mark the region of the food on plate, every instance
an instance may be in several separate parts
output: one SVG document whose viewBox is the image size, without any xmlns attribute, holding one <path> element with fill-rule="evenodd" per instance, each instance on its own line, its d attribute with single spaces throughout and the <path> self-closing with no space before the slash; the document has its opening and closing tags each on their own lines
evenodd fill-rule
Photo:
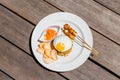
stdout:
<svg viewBox="0 0 120 80">
<path fill-rule="evenodd" d="M 54 62 L 51 58 L 47 58 L 43 57 L 43 59 L 44 63 L 48 64 Z"/>
<path fill-rule="evenodd" d="M 59 36 L 57 36 L 53 41 L 49 42 L 40 42 L 38 46 L 37 52 L 42 54 L 43 56 L 43 61 L 47 64 L 51 63 L 57 60 L 58 60 L 58 55 L 61 56 L 67 56 L 72 50 L 72 43 L 71 39 L 67 36 L 63 35 Z"/>
<path fill-rule="evenodd" d="M 50 40 L 54 38 L 57 34 L 57 32 L 55 30 L 51 29 L 47 29 L 46 32 L 44 39 L 46 40 Z"/>
<path fill-rule="evenodd" d="M 73 44 L 71 40 L 68 36 L 62 35 L 60 36 L 58 36 L 54 39 L 53 44 L 54 48 L 57 50 L 57 54 L 60 56 L 67 56 L 72 50 L 72 48 Z"/>
<path fill-rule="evenodd" d="M 51 47 L 49 43 L 45 43 L 43 47 L 45 50 L 51 50 Z"/>
<path fill-rule="evenodd" d="M 42 32 L 38 40 L 39 41 L 48 42 L 52 40 L 56 37 L 58 32 L 59 32 L 60 28 L 59 26 L 51 26 L 49 27 Z"/>
<path fill-rule="evenodd" d="M 61 35 L 62 36 L 58 36 L 54 39 L 53 44 L 56 50 L 60 52 L 64 52 L 68 50 L 72 47 L 72 43 L 71 39 L 67 36 Z"/>
<path fill-rule="evenodd" d="M 42 48 L 38 48 L 37 51 L 38 52 L 42 54 L 44 53 L 44 49 Z"/>
<path fill-rule="evenodd" d="M 75 37 L 77 33 L 74 29 L 71 28 L 69 24 L 64 24 L 64 28 L 63 26 L 62 30 L 67 37 L 68 35 L 70 39 L 71 37 L 72 41 Z"/>
<path fill-rule="evenodd" d="M 51 50 L 49 49 L 45 49 L 44 55 L 45 54 L 48 58 L 52 58 L 51 54 Z"/>
<path fill-rule="evenodd" d="M 57 54 L 60 56 L 68 56 L 68 53 L 69 55 L 72 50 L 72 46 L 70 49 L 64 52 L 58 52 Z"/>
<path fill-rule="evenodd" d="M 71 37 L 75 37 L 73 35 L 74 31 L 72 30 L 68 24 L 65 24 L 64 26 L 64 30 L 62 30 L 65 34 L 57 36 L 58 33 L 57 28 L 59 28 L 57 25 L 55 28 L 55 26 L 47 28 L 42 34 L 42 35 L 39 39 L 40 42 L 38 46 L 37 52 L 42 54 L 43 55 L 43 59 L 44 63 L 48 64 L 53 62 L 57 60 L 58 60 L 58 55 L 61 56 L 68 56 L 68 55 L 72 50 L 73 43 L 72 42 Z M 68 37 L 71 36 L 70 38 Z"/>
<path fill-rule="evenodd" d="M 49 63 L 56 61 L 58 59 L 57 52 L 56 50 L 52 48 L 50 43 L 46 42 L 40 42 L 40 44 L 38 46 L 37 52 L 43 54 L 43 61 L 48 64 Z"/>
<path fill-rule="evenodd" d="M 58 59 L 57 54 L 56 56 L 57 52 L 57 51 L 53 49 L 51 52 L 52 59 L 55 61 Z"/>
</svg>

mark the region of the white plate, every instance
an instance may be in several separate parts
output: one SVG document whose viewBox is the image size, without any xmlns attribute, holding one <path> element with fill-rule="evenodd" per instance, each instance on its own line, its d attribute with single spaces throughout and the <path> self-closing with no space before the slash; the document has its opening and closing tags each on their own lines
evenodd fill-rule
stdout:
<svg viewBox="0 0 120 80">
<path fill-rule="evenodd" d="M 32 34 L 31 41 L 31 45 L 33 53 L 35 57 L 41 65 L 42 65 L 46 68 L 51 69 L 49 70 L 60 72 L 69 71 L 79 67 L 81 65 L 86 61 L 90 54 L 90 51 L 74 42 L 73 44 L 73 48 L 71 53 L 66 57 L 63 57 L 59 56 L 57 61 L 54 62 L 49 64 L 45 64 L 42 59 L 44 57 L 41 54 L 36 51 L 36 50 L 38 47 L 38 39 L 40 36 L 43 30 L 50 26 L 55 25 L 59 25 L 57 26 L 63 27 L 63 25 L 67 23 L 68 24 L 77 31 L 80 36 L 90 45 L 92 46 L 93 44 L 93 39 L 92 34 L 88 26 L 84 20 L 77 16 L 71 13 L 65 12 L 56 12 L 58 13 L 54 13 L 47 16 L 40 21 L 35 28 Z"/>
</svg>

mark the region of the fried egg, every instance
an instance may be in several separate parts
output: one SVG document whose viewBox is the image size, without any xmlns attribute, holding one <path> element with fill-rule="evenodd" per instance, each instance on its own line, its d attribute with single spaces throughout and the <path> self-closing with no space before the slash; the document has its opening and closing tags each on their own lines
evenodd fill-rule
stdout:
<svg viewBox="0 0 120 80">
<path fill-rule="evenodd" d="M 67 36 L 65 36 L 61 35 L 63 36 L 58 36 L 54 39 L 53 44 L 55 49 L 60 52 L 64 52 L 68 50 L 72 47 L 72 43 L 71 39 Z"/>
</svg>

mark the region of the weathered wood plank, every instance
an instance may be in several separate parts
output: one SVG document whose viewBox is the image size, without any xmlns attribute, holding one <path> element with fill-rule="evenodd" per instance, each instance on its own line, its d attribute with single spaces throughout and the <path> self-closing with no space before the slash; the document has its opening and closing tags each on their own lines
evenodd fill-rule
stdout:
<svg viewBox="0 0 120 80">
<path fill-rule="evenodd" d="M 88 60 L 87 59 L 86 64 L 85 62 L 82 66 L 75 70 L 68 72 L 64 73 L 60 73 L 62 74 L 71 80 L 120 80 L 118 78 L 114 78 L 116 77 L 107 72 L 103 69 L 102 69 L 98 66 Z"/>
<path fill-rule="evenodd" d="M 63 78 L 54 75 L 54 76 L 53 78 L 53 73 L 42 69 L 34 62 L 33 58 L 32 58 L 12 45 L 1 38 L 0 39 L 1 44 L 0 42 L 0 44 L 4 46 L 2 46 L 1 45 L 0 50 L 2 53 L 0 55 L 0 68 L 1 68 L 5 71 L 11 75 L 17 80 L 39 80 L 37 79 L 42 80 L 58 80 L 58 77 L 61 80 L 63 80 Z M 100 80 L 104 80 L 102 79 L 109 80 L 120 80 L 106 71 L 102 69 L 93 63 L 89 61 L 87 61 L 84 65 L 77 69 L 69 72 L 64 73 L 60 73 L 63 75 L 67 77 L 71 80 L 97 80 L 95 79 Z M 8 48 L 10 49 L 7 49 Z"/>
<path fill-rule="evenodd" d="M 120 53 L 119 55 L 120 51 L 120 46 L 117 45 L 113 42 L 109 40 L 101 35 L 97 33 L 92 30 L 93 35 L 94 39 L 94 47 L 100 52 L 98 56 L 92 57 L 91 58 L 95 60 L 97 62 L 101 64 L 107 68 L 114 72 L 120 76 Z"/>
<path fill-rule="evenodd" d="M 35 63 L 37 62 L 34 62 L 33 58 L 32 58 L 17 48 L 6 41 L 4 39 L 0 38 L 0 43 L 1 41 L 0 45 L 3 45 L 1 46 L 0 46 L 0 50 L 2 53 L 0 55 L 0 68 L 2 69 L 11 75 L 17 80 L 39 80 L 37 79 L 42 80 L 58 80 L 58 77 L 61 80 L 62 80 L 64 79 L 60 77 L 55 75 L 54 73 L 50 72 L 48 72 L 48 71 L 41 68 Z M 106 80 L 120 80 L 103 69 L 91 62 L 92 61 L 87 60 L 87 62 L 83 65 L 77 69 L 75 70 L 64 73 L 60 73 L 63 75 L 67 77 L 68 79 L 73 80 L 101 80 L 105 79 Z"/>
<path fill-rule="evenodd" d="M 32 30 L 34 27 L 34 26 L 25 21 L 19 17 L 15 15 L 6 9 L 4 7 L 0 6 L 0 13 L 1 11 L 0 16 L 0 35 L 4 35 L 2 36 L 6 35 L 5 38 L 6 36 L 9 40 L 13 41 L 14 44 L 18 44 L 20 46 L 25 50 L 30 53 L 29 51 L 29 47 L 25 47 L 24 45 L 29 46 L 29 41 L 30 35 L 32 31 Z M 23 42 L 24 44 L 25 45 L 22 44 Z M 18 40 L 19 38 L 19 42 Z M 14 34 L 11 34 L 12 33 Z"/>
<path fill-rule="evenodd" d="M 5 74 L 1 71 L 0 72 L 0 80 L 15 80 L 11 78 Z"/>
<path fill-rule="evenodd" d="M 56 80 L 60 79 L 61 80 L 65 80 L 64 78 L 57 74 L 53 72 L 48 71 L 39 66 L 34 60 L 31 56 L 29 56 L 25 53 L 20 50 L 14 46 L 12 45 L 8 42 L 1 38 L 0 39 L 0 45 L 3 45 L 1 46 L 0 47 L 0 68 L 12 76 L 14 79 L 19 80 Z"/>
<path fill-rule="evenodd" d="M 66 1 L 62 0 L 64 1 L 58 0 L 46 0 L 52 3 L 54 5 L 55 5 L 61 9 L 63 9 L 65 11 L 71 12 L 76 14 L 83 18 L 90 26 L 101 33 L 120 44 L 120 36 L 116 34 L 120 33 L 120 26 L 119 28 L 120 24 L 120 16 L 109 10 L 97 3 L 92 0 L 72 0 Z M 38 0 L 19 0 L 21 1 L 15 0 L 1 0 L 0 2 L 4 5 L 8 7 L 20 15 L 34 23 L 37 24 L 38 21 L 49 13 L 51 13 L 55 11 L 53 10 L 57 11 L 59 10 L 57 10 L 51 6 L 48 6 L 50 5 L 46 3 L 41 0 L 40 1 Z M 42 14 L 44 15 L 40 16 L 42 12 Z M 42 10 L 43 12 L 40 11 Z M 90 15 L 92 16 L 87 16 Z M 70 6 L 71 5 L 73 6 Z M 42 7 L 43 6 L 45 7 Z"/>
<path fill-rule="evenodd" d="M 14 11 L 18 14 L 22 16 L 28 20 L 35 24 L 37 24 L 39 20 L 43 18 L 45 16 L 51 13 L 59 11 L 60 10 L 58 10 L 55 8 L 46 3 L 42 0 L 0 0 L 0 3 L 4 4 L 6 6 Z"/>
<path fill-rule="evenodd" d="M 0 6 L 0 13 L 1 11 L 0 16 L 0 32 L 1 30 L 0 35 L 1 35 L 5 36 L 5 34 L 7 38 L 12 41 L 16 44 L 20 44 L 18 45 L 20 46 L 25 50 L 30 53 L 29 51 L 29 47 L 25 47 L 24 45 L 29 46 L 29 41 L 30 35 L 34 27 L 34 26 L 30 24 L 24 20 L 15 15 L 6 9 L 4 7 Z M 17 40 L 18 38 L 19 40 L 20 41 Z M 2 26 L 3 25 L 5 26 Z M 14 34 L 11 34 L 12 33 Z"/>
<path fill-rule="evenodd" d="M 1 58 L 3 53 L 4 53 L 5 48 L 6 49 L 8 50 L 9 54 L 7 57 L 11 57 L 8 60 L 12 62 L 14 60 L 17 62 L 14 63 L 18 63 L 16 60 L 18 59 L 16 58 L 18 57 L 14 58 L 13 57 L 16 57 L 11 55 L 15 55 L 17 56 L 17 52 L 18 53 L 22 55 L 18 55 L 20 58 L 20 56 L 22 57 L 23 55 L 23 58 L 22 58 L 18 60 L 20 62 L 21 59 L 23 59 L 26 61 L 26 60 L 27 59 L 27 61 L 32 61 L 27 63 L 25 63 L 27 62 L 21 62 L 21 66 L 20 66 L 17 64 L 12 63 L 8 64 L 8 65 L 7 67 L 7 62 L 5 65 L 4 60 L 0 60 L 1 61 L 0 64 L 1 67 L 0 68 L 4 69 L 5 67 L 5 71 L 14 76 L 15 78 L 20 79 L 23 77 L 24 78 L 25 76 L 29 76 L 28 78 L 31 78 L 31 80 L 33 80 L 35 76 L 37 80 L 41 77 L 43 77 L 44 80 L 51 78 L 51 80 L 55 79 L 60 78 L 64 80 L 64 79 L 57 75 L 57 74 L 50 72 L 46 70 L 45 70 L 38 65 L 37 64 L 33 59 L 24 54 L 22 54 L 24 52 L 19 51 L 19 50 L 11 52 L 12 51 L 9 51 L 10 50 L 6 48 L 2 46 L 1 45 L 0 50 Z M 0 23 L 1 27 L 0 28 L 0 35 L 5 34 L 3 35 L 7 35 L 8 38 L 13 41 L 14 44 L 18 44 L 22 47 L 24 47 L 21 49 L 24 49 L 30 53 L 29 49 L 29 37 L 31 32 L 33 28 L 34 27 L 20 18 L 11 13 L 2 7 L 0 5 L 0 12 L 3 12 L 1 13 L 0 14 Z M 16 66 L 16 69 L 20 70 L 21 72 L 14 71 L 14 66 Z M 21 42 L 25 43 L 24 44 L 24 45 L 20 45 L 22 44 Z M 25 69 L 26 69 L 25 74 L 23 74 Z M 3 45 L 1 41 L 0 40 L 0 44 Z M 26 79 L 27 77 L 25 79 L 25 80 L 29 80 L 30 79 Z M 3 24 L 7 26 L 2 26 Z M 33 64 L 35 65 L 33 66 L 30 65 Z M 51 76 L 47 78 L 46 76 Z M 6 19 L 5 20 L 5 16 L 6 14 Z M 4 33 L 4 32 L 8 32 L 9 33 Z M 25 47 L 25 45 L 28 46 L 28 47 Z M 7 16 L 8 14 L 9 16 L 8 18 Z M 31 75 L 33 74 L 33 78 Z M 16 40 L 18 39 L 21 41 Z M 17 76 L 22 75 L 19 77 Z M 7 47 L 9 48 L 11 46 Z M 30 72 L 29 70 L 31 68 Z M 30 66 L 31 66 L 32 67 L 28 67 Z M 28 73 L 31 72 L 30 74 Z M 51 77 L 54 76 L 53 78 Z M 13 59 L 12 61 L 12 57 Z M 25 60 L 24 58 L 26 58 Z M 13 30 L 15 31 L 12 31 Z M 26 32 L 28 33 L 25 33 Z M 12 33 L 14 34 L 11 34 Z M 8 35 L 9 34 L 11 35 Z M 12 54 L 13 53 L 15 54 Z M 25 65 L 26 64 L 28 65 Z M 32 72 L 33 70 L 33 73 Z"/>
<path fill-rule="evenodd" d="M 89 26 L 93 28 L 99 32 L 113 40 L 117 43 L 120 44 L 120 35 L 118 35 L 120 32 L 120 16 L 108 9 L 104 7 L 96 2 L 92 0 L 64 0 L 66 1 L 62 0 L 44 0 L 47 1 L 56 6 L 64 11 L 66 11 L 71 12 L 76 14 L 82 18 L 87 22 Z"/>
<path fill-rule="evenodd" d="M 100 3 L 110 9 L 114 11 L 119 14 L 120 14 L 120 0 L 94 0 Z"/>
<path fill-rule="evenodd" d="M 100 31 L 103 34 L 108 36 L 112 39 L 113 39 L 117 42 L 119 43 L 120 41 L 120 35 L 118 35 L 120 32 L 120 16 L 107 9 L 99 4 L 91 0 L 69 0 L 65 1 L 55 0 L 46 0 L 48 1 L 52 4 L 55 5 L 61 9 L 65 11 L 69 11 L 74 13 L 80 16 L 87 21 L 90 26 L 96 30 Z M 91 59 L 93 59 L 100 63 L 119 75 L 120 75 L 120 62 L 119 64 L 120 58 L 119 60 L 120 56 L 118 53 L 120 52 L 120 46 L 119 46 L 115 44 L 109 40 L 98 34 L 98 36 L 93 30 L 94 40 L 94 46 L 100 53 L 101 54 L 97 57 Z M 117 52 L 116 50 L 117 48 Z M 73 6 L 70 6 L 71 5 Z M 89 15 L 91 16 L 88 16 Z"/>
<path fill-rule="evenodd" d="M 30 34 L 34 26 L 31 25 L 26 22 L 13 14 L 2 7 L 1 10 L 4 13 L 0 14 L 1 20 L 0 18 L 0 23 L 1 29 L 0 34 L 5 37 L 12 42 L 17 45 L 21 48 L 28 52 L 29 53 L 30 53 L 29 50 L 29 42 Z M 94 43 L 95 41 L 95 47 L 102 53 L 97 57 L 96 57 L 97 59 L 96 60 L 113 71 L 119 74 L 120 71 L 119 66 L 120 57 L 118 53 L 120 52 L 119 46 L 107 39 L 102 36 L 94 31 L 93 30 L 93 35 L 95 38 Z M 108 48 L 108 50 L 103 50 L 106 48 L 103 46 L 107 46 Z M 108 55 L 110 59 L 111 58 L 108 62 L 107 58 L 108 60 Z M 21 35 L 23 34 L 26 36 Z M 20 40 L 22 39 L 25 41 Z M 111 54 L 115 53 L 114 54 L 114 55 Z M 118 63 L 118 65 L 115 64 Z M 101 39 L 101 43 L 100 41 Z M 18 36 L 20 37 L 17 37 Z M 110 44 L 107 44 L 108 43 Z M 108 47 L 109 46 L 111 47 Z M 113 49 L 115 50 L 112 50 Z M 110 56 L 111 55 L 113 56 Z M 114 63 L 115 62 L 117 63 Z"/>
<path fill-rule="evenodd" d="M 34 27 L 30 27 L 32 26 L 28 24 L 29 23 L 24 24 L 25 23 L 24 20 L 22 20 L 20 19 L 16 16 L 9 12 L 5 10 L 2 10 L 2 12 L 5 12 L 0 16 L 2 17 L 0 21 L 2 23 L 0 23 L 2 27 L 1 28 L 0 30 L 2 30 L 0 33 L 9 40 L 17 45 L 26 51 L 29 52 L 29 46 L 28 48 L 29 44 L 28 45 L 29 41 L 28 41 L 30 37 L 29 37 L 31 32 L 33 28 Z M 120 60 L 120 55 L 118 54 L 120 51 L 120 49 L 118 45 L 117 45 L 111 41 L 107 39 L 99 34 L 98 34 L 94 31 L 93 30 L 94 41 L 95 45 L 94 46 L 99 52 L 100 50 L 100 55 L 98 57 L 92 58 L 101 64 L 114 72 L 119 75 L 120 75 L 120 68 L 119 70 L 120 64 L 119 65 Z M 21 41 L 22 38 L 25 41 Z M 21 35 L 23 34 L 27 36 L 25 36 Z M 16 20 L 17 19 L 19 19 L 19 20 L 20 21 Z M 21 23 L 23 24 L 25 25 L 22 25 L 21 25 Z M 17 28 L 18 27 L 21 27 L 19 28 L 21 29 Z M 13 33 L 16 32 L 16 34 Z M 8 12 L 9 14 L 6 13 Z M 5 31 L 8 30 L 10 31 Z M 17 26 L 16 28 L 16 24 Z M 21 31 L 22 29 L 22 33 Z M 18 22 L 15 22 L 16 21 Z M 20 37 L 17 37 L 18 36 Z"/>
</svg>

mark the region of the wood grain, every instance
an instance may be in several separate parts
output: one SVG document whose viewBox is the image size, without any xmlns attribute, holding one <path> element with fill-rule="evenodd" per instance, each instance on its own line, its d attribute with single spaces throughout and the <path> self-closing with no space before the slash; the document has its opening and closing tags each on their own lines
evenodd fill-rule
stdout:
<svg viewBox="0 0 120 80">
<path fill-rule="evenodd" d="M 1 71 L 0 72 L 0 80 L 15 80 L 11 78 Z"/>
<path fill-rule="evenodd" d="M 1 46 L 0 46 L 0 50 L 2 53 L 0 55 L 0 68 L 7 72 L 8 73 L 12 76 L 17 80 L 56 80 L 60 79 L 61 80 L 66 80 L 61 77 L 57 75 L 54 74 L 56 73 L 48 72 L 48 71 L 43 69 L 36 64 L 36 62 L 34 62 L 33 58 L 29 56 L 25 53 L 20 50 L 14 46 L 12 45 L 8 42 L 1 38 L 0 39 L 0 43 L 1 41 L 0 45 L 3 45 Z M 97 80 L 95 79 L 100 80 L 120 80 L 103 69 L 93 63 L 88 60 L 87 61 L 87 62 L 79 68 L 75 70 L 64 73 L 60 73 L 63 75 L 67 77 L 68 79 L 73 80 Z"/>
<path fill-rule="evenodd" d="M 38 80 L 38 79 L 40 79 L 40 77 L 43 77 L 41 79 L 43 78 L 45 80 L 50 78 L 52 80 L 54 79 L 60 78 L 64 80 L 63 78 L 58 75 L 59 74 L 53 73 L 46 70 L 39 66 L 39 65 L 37 65 L 37 63 L 33 60 L 34 59 L 28 56 L 29 56 L 24 53 L 22 51 L 19 50 L 16 47 L 15 50 L 17 49 L 17 51 L 14 51 L 13 52 L 8 49 L 7 48 L 11 47 L 11 46 L 7 47 L 7 43 L 6 46 L 7 48 L 5 48 L 5 47 L 3 48 L 3 46 L 0 47 L 0 52 L 1 52 L 0 54 L 1 54 L 1 57 L 2 57 L 2 55 L 3 53 L 8 53 L 6 55 L 8 54 L 8 56 L 7 57 L 9 57 L 9 59 L 8 60 L 11 61 L 11 63 L 9 64 L 9 62 L 8 63 L 6 62 L 6 64 L 4 63 L 4 59 L 3 60 L 0 60 L 1 62 L 0 63 L 1 66 L 0 68 L 4 69 L 8 73 L 12 75 L 16 78 L 17 78 L 17 80 L 19 79 L 24 80 L 20 78 L 25 78 L 25 80 L 30 80 L 31 79 L 31 80 L 33 80 L 34 78 Z M 8 11 L 2 7 L 0 6 L 0 12 L 2 12 L 2 13 L 0 13 L 0 16 L 1 18 L 0 18 L 0 25 L 6 25 L 6 26 L 2 26 L 0 27 L 0 35 L 1 35 L 3 34 L 6 35 L 6 37 L 13 41 L 14 44 L 19 44 L 21 48 L 22 47 L 23 50 L 25 49 L 27 51 L 30 53 L 30 50 L 29 50 L 29 36 L 30 36 L 31 31 L 32 31 L 33 27 L 32 25 L 24 21 L 24 20 L 22 20 L 22 19 L 16 16 L 14 14 L 12 14 Z M 16 61 L 17 60 L 17 57 L 15 58 L 14 57 L 18 55 L 21 59 L 18 59 L 19 62 Z M 16 66 L 16 69 L 18 69 L 18 71 L 14 71 L 15 69 L 13 69 L 14 66 Z M 4 43 L 2 43 L 2 41 L 0 41 L 0 43 L 1 45 L 4 45 Z M 5 49 L 7 49 L 7 52 L 4 52 L 4 50 L 6 51 Z M 20 62 L 21 61 L 21 59 L 23 59 L 23 62 Z M 21 63 L 21 66 L 19 65 L 19 62 Z M 31 64 L 35 64 L 32 67 Z M 24 62 L 24 61 L 29 61 L 29 62 Z M 25 78 L 25 76 L 29 76 L 29 77 L 27 77 Z M 46 76 L 51 76 L 47 78 Z M 28 47 L 25 47 L 25 45 L 28 46 Z M 5 19 L 5 15 L 6 15 L 6 19 Z M 9 15 L 9 17 L 7 17 L 7 15 Z M 10 49 L 14 49 L 14 48 L 10 48 Z M 18 63 L 18 64 L 14 64 L 14 63 Z M 31 76 L 33 72 L 33 76 Z M 12 62 L 12 61 L 15 61 L 15 62 Z M 32 69 L 29 71 L 29 69 Z M 21 72 L 18 72 L 20 70 Z M 52 76 L 55 76 L 52 78 Z M 30 78 L 30 79 L 27 79 L 27 78 Z M 12 32 L 13 34 L 11 34 Z M 24 45 L 22 43 L 24 43 Z M 17 53 L 19 53 L 19 55 Z M 14 59 L 12 59 L 13 57 Z M 31 66 L 30 68 L 29 66 Z M 20 74 L 21 76 L 19 76 Z M 14 31 L 11 31 L 14 30 Z M 6 32 L 6 33 L 3 33 Z M 24 33 L 27 32 L 27 33 Z M 7 35 L 10 34 L 10 35 Z M 8 22 L 8 21 L 10 21 Z M 7 27 L 5 28 L 5 27 Z M 18 40 L 18 39 L 20 39 Z M 21 42 L 23 42 L 21 43 Z M 13 54 L 13 53 L 15 53 Z M 22 54 L 20 55 L 20 54 Z M 14 56 L 14 55 L 16 55 Z M 22 57 L 24 57 L 22 58 Z M 3 59 L 1 58 L 1 59 Z M 30 62 L 30 61 L 32 61 Z M 28 64 L 26 65 L 26 64 Z M 7 66 L 7 65 L 9 65 Z M 12 70 L 14 70 L 12 71 Z M 24 72 L 24 71 L 26 71 Z M 31 73 L 29 74 L 29 73 Z M 25 74 L 27 74 L 25 75 Z M 45 76 L 45 75 L 47 75 Z M 9 13 L 10 13 L 10 14 Z M 10 30 L 11 29 L 11 30 Z M 20 32 L 19 32 L 20 31 Z M 8 32 L 8 33 L 7 33 Z M 23 39 L 24 38 L 24 39 Z M 25 39 L 26 38 L 26 39 Z M 21 45 L 22 44 L 22 45 Z M 2 47 L 2 48 L 1 47 Z M 18 52 L 17 52 L 18 51 Z M 20 56 L 21 56 L 21 57 Z M 25 59 L 24 59 L 25 58 Z M 3 64 L 2 63 L 3 63 Z M 5 65 L 4 64 L 5 64 Z M 4 69 L 5 68 L 5 69 Z M 27 69 L 28 68 L 28 69 Z M 15 74 L 15 75 L 14 75 Z M 19 77 L 18 77 L 19 76 Z M 30 76 L 31 76 L 31 77 Z M 36 77 L 36 78 L 35 78 Z M 33 78 L 33 79 L 32 78 Z"/>
<path fill-rule="evenodd" d="M 10 41 L 18 46 L 30 54 L 31 54 L 29 50 L 29 42 L 30 34 L 34 26 L 33 26 L 20 18 L 7 10 L 2 7 L 0 9 L 2 13 L 0 15 L 1 19 L 0 17 L 0 24 L 1 28 L 0 30 L 0 34 Z M 94 31 L 93 30 L 93 34 L 95 41 L 94 39 L 95 46 L 94 46 L 97 50 L 101 52 L 100 55 L 95 58 L 92 59 L 94 59 L 98 62 L 105 66 L 114 72 L 118 74 L 120 74 L 120 70 L 119 67 L 120 65 L 116 63 L 119 63 L 120 59 L 120 57 L 118 53 L 120 52 L 120 50 L 119 46 L 114 43 L 111 41 L 102 36 Z M 109 47 L 106 49 L 105 51 L 105 47 Z M 22 39 L 25 41 L 20 40 Z M 109 62 L 108 60 L 109 57 Z M 114 52 L 114 56 L 113 54 Z M 23 34 L 25 35 L 22 35 Z M 110 44 L 107 44 L 108 43 Z"/>
<path fill-rule="evenodd" d="M 2 15 L 0 14 L 2 18 L 1 18 L 0 22 L 1 26 L 2 26 L 0 30 L 3 30 L 0 33 L 9 40 L 20 47 L 21 48 L 28 52 L 29 53 L 30 53 L 29 50 L 29 42 L 30 34 L 34 26 L 31 25 L 26 22 L 13 14 L 8 11 L 7 11 L 4 9 L 2 9 L 3 14 Z M 117 74 L 120 75 L 120 68 L 119 70 L 120 64 L 119 65 L 120 59 L 120 55 L 118 54 L 120 51 L 120 49 L 118 45 L 102 36 L 94 31 L 93 30 L 94 42 L 94 46 L 100 53 L 101 54 L 97 57 L 92 57 L 92 59 L 93 59 L 99 63 L 106 67 Z M 13 33 L 15 32 L 16 34 Z M 21 25 L 22 24 L 24 25 Z"/>
<path fill-rule="evenodd" d="M 110 9 L 114 11 L 119 14 L 120 14 L 120 0 L 94 0 L 100 3 Z"/>
<path fill-rule="evenodd" d="M 84 64 L 77 69 L 75 69 L 75 70 L 64 73 L 60 73 L 62 74 L 71 80 L 119 80 L 119 79 L 114 77 L 114 76 L 107 72 L 103 69 L 102 70 L 99 66 L 95 65 L 93 65 L 95 64 L 90 61 L 88 59 Z"/>
<path fill-rule="evenodd" d="M 104 7 L 96 2 L 92 0 L 64 0 L 66 1 L 62 0 L 45 0 L 52 4 L 56 6 L 64 11 L 70 12 L 75 14 L 79 16 L 85 20 L 88 24 L 91 27 L 104 35 L 108 37 L 117 43 L 120 44 L 120 35 L 118 35 L 120 32 L 120 16 L 108 9 Z"/>
<path fill-rule="evenodd" d="M 66 11 L 74 13 L 81 17 L 93 28 L 99 32 L 103 34 L 113 40 L 117 43 L 120 44 L 120 35 L 118 35 L 120 32 L 120 16 L 116 14 L 108 9 L 95 2 L 92 0 L 71 0 L 67 1 L 55 0 L 46 0 L 49 2 L 63 10 Z M 55 8 L 54 8 L 48 4 L 44 2 L 41 0 L 19 0 L 21 1 L 15 0 L 1 0 L 0 2 L 4 5 L 8 7 L 12 10 L 16 12 L 18 14 L 22 16 L 28 20 L 36 24 L 37 24 L 39 20 L 50 13 L 58 11 L 60 11 Z M 73 6 L 70 6 L 71 5 Z M 32 10 L 34 11 L 31 11 Z M 88 16 L 89 15 L 91 16 Z"/>
<path fill-rule="evenodd" d="M 0 45 L 3 45 L 0 47 L 0 51 L 5 54 L 0 54 L 0 64 L 1 62 L 0 68 L 4 69 L 4 71 L 5 71 L 11 75 L 17 80 L 39 80 L 37 79 L 41 80 L 53 80 L 53 76 L 53 75 L 48 74 L 48 72 L 43 70 L 42 72 L 41 69 L 37 64 L 36 66 L 36 64 L 31 57 L 26 54 L 25 53 L 21 51 L 17 48 L 4 40 L 1 37 L 0 39 L 0 43 L 1 41 Z M 92 80 L 90 79 L 97 80 L 95 79 L 100 80 L 104 80 L 102 79 L 111 80 L 119 80 L 119 79 L 115 77 L 106 71 L 100 68 L 100 67 L 89 61 L 87 61 L 84 65 L 77 69 L 69 72 L 64 73 L 60 73 L 65 76 L 71 80 Z M 54 76 L 55 79 L 54 80 L 57 80 L 58 76 L 57 78 Z M 47 76 L 48 76 L 48 79 L 44 78 Z M 27 66 L 26 64 L 27 61 Z M 61 79 L 60 77 L 59 79 Z M 8 48 L 10 49 L 7 49 Z M 32 64 L 34 65 L 31 65 Z M 52 79 L 51 78 L 52 76 Z"/>
<path fill-rule="evenodd" d="M 29 46 L 29 41 L 30 35 L 34 27 L 34 26 L 30 24 L 24 20 L 17 16 L 12 13 L 6 9 L 4 7 L 0 6 L 0 13 L 1 11 L 0 16 L 0 26 L 1 24 L 0 29 L 0 35 L 4 35 L 2 36 L 7 35 L 4 37 L 7 37 L 11 42 L 12 40 L 14 44 L 17 44 L 23 48 L 23 50 L 24 50 L 30 53 L 29 51 L 29 47 L 25 47 L 24 45 Z M 24 44 L 25 45 L 22 44 L 23 42 Z M 3 25 L 5 26 L 2 26 Z M 14 34 L 11 34 L 12 33 Z"/>
<path fill-rule="evenodd" d="M 51 6 L 42 0 L 0 0 L 0 4 L 1 3 L 6 6 L 12 10 L 16 13 L 22 16 L 33 23 L 36 24 L 38 23 L 38 21 L 47 15 L 54 12 L 56 12 L 60 11 L 55 8 Z"/>
<path fill-rule="evenodd" d="M 64 78 L 57 74 L 53 72 L 48 71 L 39 66 L 34 60 L 31 56 L 29 56 L 25 53 L 20 50 L 14 46 L 12 45 L 8 42 L 1 38 L 0 39 L 0 45 L 3 45 L 1 46 L 0 47 L 0 68 L 9 74 L 14 78 L 17 80 L 56 80 L 60 79 L 61 80 L 65 80 Z"/>
<path fill-rule="evenodd" d="M 90 57 L 91 58 L 95 60 L 97 62 L 101 64 L 107 68 L 114 72 L 120 76 L 120 53 L 119 55 L 120 51 L 120 46 L 116 45 L 115 43 L 111 41 L 99 34 L 92 30 L 94 41 L 93 40 L 94 44 L 94 47 L 100 52 L 98 56 Z"/>
<path fill-rule="evenodd" d="M 63 10 L 64 11 L 68 11 L 76 14 L 83 18 L 84 20 L 88 22 L 88 23 L 91 27 L 105 35 L 109 36 L 109 38 L 113 39 L 117 42 L 119 43 L 120 41 L 120 39 L 118 39 L 120 36 L 120 35 L 118 35 L 120 32 L 120 16 L 109 10 L 97 3 L 91 0 L 69 0 L 65 1 L 55 0 L 47 0 L 47 1 Z M 119 46 L 102 36 L 98 34 L 96 34 L 93 30 L 94 40 L 94 46 L 100 53 L 101 54 L 97 57 L 92 57 L 92 59 L 93 59 L 106 67 L 119 75 L 120 75 L 120 63 L 119 65 L 120 59 L 119 60 L 120 56 L 119 54 L 120 50 L 120 46 Z M 73 6 L 70 6 L 71 5 Z M 89 15 L 91 16 L 88 16 Z"/>
</svg>

